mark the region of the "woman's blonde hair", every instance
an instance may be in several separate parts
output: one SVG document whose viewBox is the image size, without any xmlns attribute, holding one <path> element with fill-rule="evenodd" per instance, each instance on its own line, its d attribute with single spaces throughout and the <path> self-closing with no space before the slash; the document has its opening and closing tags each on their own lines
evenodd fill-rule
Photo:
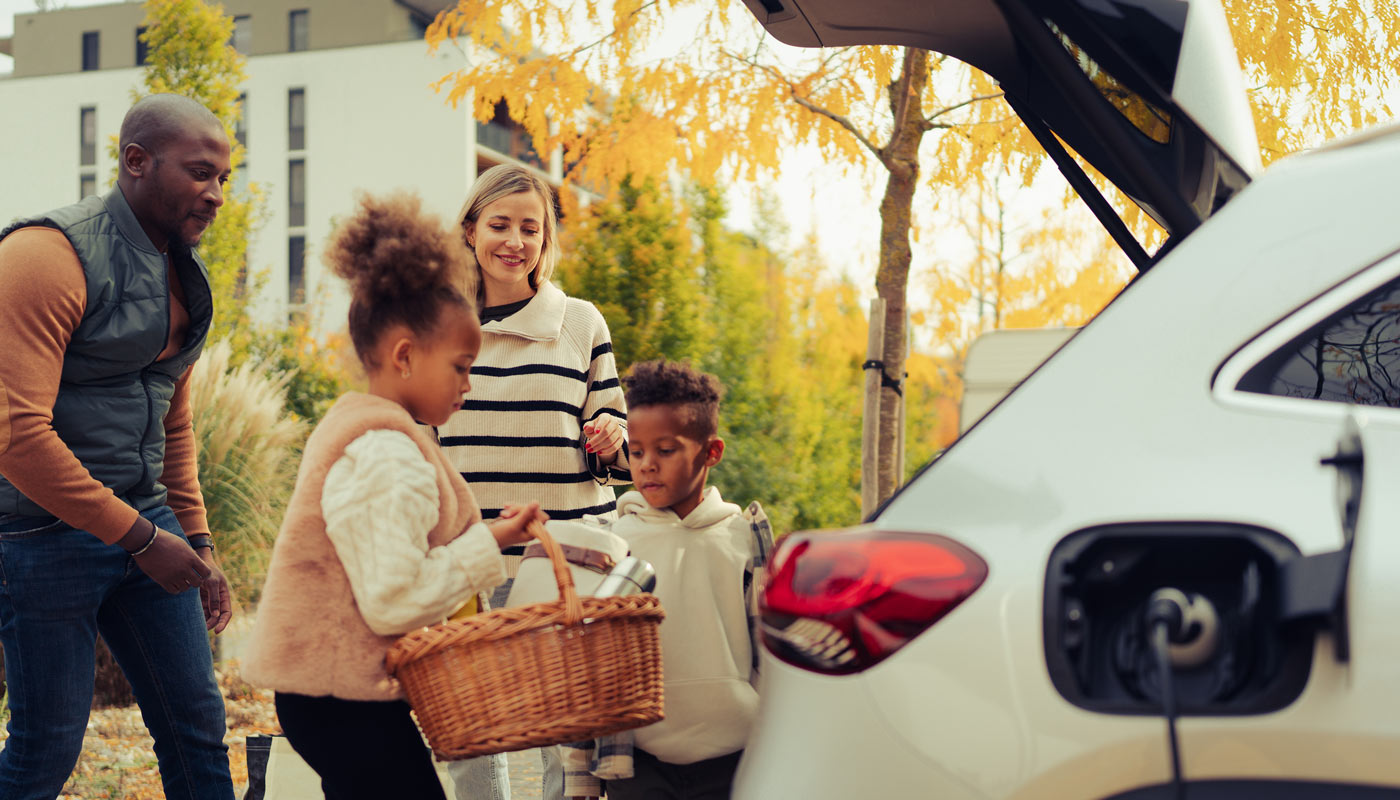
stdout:
<svg viewBox="0 0 1400 800">
<path fill-rule="evenodd" d="M 552 278 L 560 253 L 557 237 L 557 219 L 553 192 L 547 183 L 526 168 L 503 164 L 490 168 L 479 176 L 472 186 L 458 216 L 458 224 L 461 229 L 463 240 L 468 246 L 470 264 L 476 267 L 477 277 L 480 278 L 480 265 L 475 256 L 475 252 L 467 238 L 467 233 L 477 222 L 485 207 L 501 198 L 524 192 L 534 192 L 539 196 L 544 207 L 543 232 L 544 239 L 536 267 L 527 278 L 532 289 L 537 289 Z M 484 281 L 477 280 L 477 303 L 484 305 Z"/>
</svg>

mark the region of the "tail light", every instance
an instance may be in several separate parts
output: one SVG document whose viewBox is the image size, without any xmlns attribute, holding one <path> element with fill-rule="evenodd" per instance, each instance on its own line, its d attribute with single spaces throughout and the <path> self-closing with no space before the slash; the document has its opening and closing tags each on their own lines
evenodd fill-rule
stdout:
<svg viewBox="0 0 1400 800">
<path fill-rule="evenodd" d="M 862 671 L 885 659 L 938 621 L 974 592 L 986 580 L 987 564 L 969 549 L 943 536 L 858 528 L 839 531 L 800 533 L 783 538 L 773 556 L 760 602 L 761 628 L 764 645 L 783 661 L 823 674 L 848 674 Z"/>
</svg>

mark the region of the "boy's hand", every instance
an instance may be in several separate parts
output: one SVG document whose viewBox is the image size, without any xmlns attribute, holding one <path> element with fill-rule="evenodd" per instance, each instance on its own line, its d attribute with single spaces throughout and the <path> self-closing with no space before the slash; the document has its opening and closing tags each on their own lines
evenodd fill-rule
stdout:
<svg viewBox="0 0 1400 800">
<path fill-rule="evenodd" d="M 526 542 L 534 538 L 527 530 L 532 521 L 537 521 L 542 524 L 548 520 L 548 515 L 541 511 L 538 502 L 532 502 L 523 506 L 507 504 L 497 519 L 486 523 L 501 548 Z"/>
<path fill-rule="evenodd" d="M 615 461 L 624 439 L 623 429 L 615 417 L 608 414 L 601 414 L 591 422 L 584 425 L 583 430 L 586 437 L 585 448 L 587 452 L 596 454 L 603 463 L 610 464 Z"/>
</svg>

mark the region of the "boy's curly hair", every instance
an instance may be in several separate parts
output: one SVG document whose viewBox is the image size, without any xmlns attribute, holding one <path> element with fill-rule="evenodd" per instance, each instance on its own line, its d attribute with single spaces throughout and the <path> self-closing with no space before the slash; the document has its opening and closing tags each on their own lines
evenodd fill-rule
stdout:
<svg viewBox="0 0 1400 800">
<path fill-rule="evenodd" d="M 718 433 L 718 409 L 724 390 L 718 379 L 713 375 L 696 370 L 689 363 L 663 360 L 635 363 L 623 380 L 626 386 L 625 400 L 629 409 L 652 405 L 668 405 L 686 410 L 688 432 L 703 441 Z"/>
<path fill-rule="evenodd" d="M 367 367 L 374 368 L 373 351 L 380 335 L 394 324 L 402 324 L 418 335 L 430 335 L 446 306 L 456 306 L 474 315 L 474 279 L 467 267 L 467 254 L 460 238 L 443 227 L 438 217 L 422 212 L 420 199 L 411 193 L 401 192 L 382 196 L 360 195 L 355 215 L 336 227 L 324 251 L 323 261 L 352 285 L 352 299 L 349 312 L 349 332 L 358 356 Z"/>
</svg>

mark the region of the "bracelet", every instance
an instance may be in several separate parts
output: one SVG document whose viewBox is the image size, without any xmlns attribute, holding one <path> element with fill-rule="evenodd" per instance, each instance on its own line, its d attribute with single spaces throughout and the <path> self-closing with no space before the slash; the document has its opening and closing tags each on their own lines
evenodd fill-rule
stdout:
<svg viewBox="0 0 1400 800">
<path fill-rule="evenodd" d="M 212 536 L 198 534 L 189 538 L 189 543 L 192 548 L 196 549 L 203 548 L 207 548 L 213 551 L 214 547 Z"/>
<path fill-rule="evenodd" d="M 136 550 L 129 553 L 130 556 L 135 557 L 140 555 L 147 551 L 155 542 L 158 536 L 159 531 L 157 526 L 151 521 L 152 531 L 150 537 L 143 546 Z"/>
</svg>

